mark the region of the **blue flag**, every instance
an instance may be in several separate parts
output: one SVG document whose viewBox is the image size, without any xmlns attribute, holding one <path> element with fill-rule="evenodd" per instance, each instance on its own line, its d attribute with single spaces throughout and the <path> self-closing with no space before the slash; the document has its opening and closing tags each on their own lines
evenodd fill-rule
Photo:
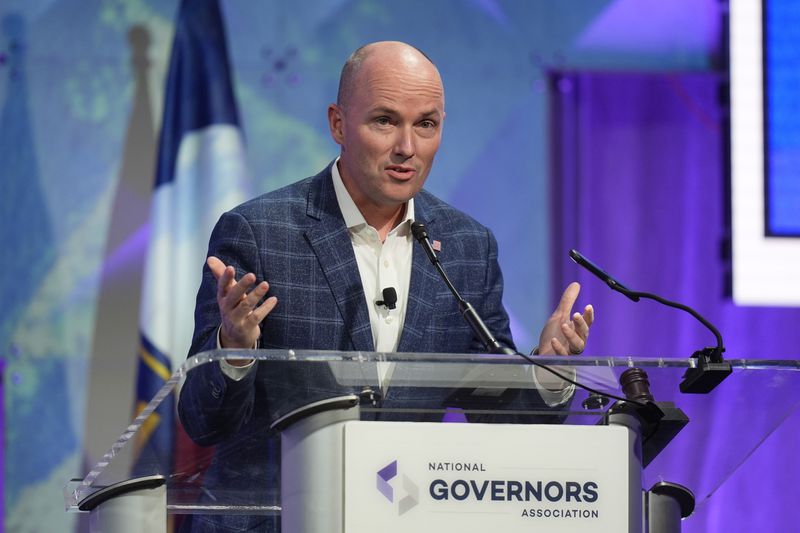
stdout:
<svg viewBox="0 0 800 533">
<path fill-rule="evenodd" d="M 150 221 L 150 238 L 144 274 L 140 322 L 141 339 L 136 392 L 136 412 L 140 413 L 173 372 L 184 360 L 189 349 L 193 328 L 193 309 L 212 228 L 222 213 L 246 199 L 250 181 L 246 170 L 244 146 L 232 84 L 223 20 L 217 0 L 182 0 L 178 14 L 168 73 Z M 139 430 L 138 446 L 140 451 L 137 469 L 142 474 L 171 470 L 175 438 L 175 398 L 171 394 Z"/>
</svg>

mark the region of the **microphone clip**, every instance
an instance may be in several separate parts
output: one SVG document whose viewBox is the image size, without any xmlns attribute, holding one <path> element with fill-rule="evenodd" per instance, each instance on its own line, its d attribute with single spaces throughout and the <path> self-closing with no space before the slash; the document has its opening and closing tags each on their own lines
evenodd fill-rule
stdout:
<svg viewBox="0 0 800 533">
<path fill-rule="evenodd" d="M 680 385 L 680 389 L 682 393 L 698 394 L 707 394 L 732 373 L 732 365 L 724 361 L 722 355 L 722 350 L 718 347 L 707 347 L 695 352 L 691 357 L 697 359 L 697 366 L 686 370 Z"/>
</svg>

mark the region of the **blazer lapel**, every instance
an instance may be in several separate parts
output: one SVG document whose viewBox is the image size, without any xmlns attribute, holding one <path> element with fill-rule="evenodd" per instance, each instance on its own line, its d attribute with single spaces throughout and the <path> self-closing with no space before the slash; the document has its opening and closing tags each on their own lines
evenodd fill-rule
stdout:
<svg viewBox="0 0 800 533">
<path fill-rule="evenodd" d="M 435 301 L 439 286 L 442 282 L 421 246 L 417 243 L 413 243 L 411 275 L 405 320 L 398 347 L 398 352 L 415 352 L 426 349 L 425 339 L 430 321 L 435 311 Z M 429 211 L 422 195 L 416 195 L 414 208 L 416 221 L 424 223 L 432 240 L 436 234 L 436 221 Z"/>
<path fill-rule="evenodd" d="M 307 216 L 317 220 L 306 232 L 306 237 L 319 262 L 350 336 L 353 350 L 360 351 L 374 351 L 370 322 L 359 272 L 349 235 L 336 199 L 329 167 L 314 177 L 309 190 L 307 209 Z"/>
</svg>

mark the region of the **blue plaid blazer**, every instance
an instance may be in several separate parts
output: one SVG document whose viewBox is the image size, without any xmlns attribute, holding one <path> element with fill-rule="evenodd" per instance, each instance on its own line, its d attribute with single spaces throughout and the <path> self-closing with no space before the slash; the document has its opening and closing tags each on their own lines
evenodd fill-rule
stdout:
<svg viewBox="0 0 800 533">
<path fill-rule="evenodd" d="M 208 253 L 235 267 L 238 278 L 249 272 L 270 283 L 269 295 L 278 296 L 278 305 L 264 321 L 260 341 L 261 348 L 361 351 L 374 351 L 367 306 L 349 234 L 337 202 L 329 166 L 319 174 L 254 199 L 222 215 L 212 234 Z M 216 455 L 205 480 L 206 485 L 254 487 L 253 498 L 258 499 L 256 487 L 264 487 L 276 481 L 278 473 L 270 470 L 277 457 L 264 446 L 270 421 L 297 406 L 331 395 L 330 376 L 306 374 L 311 371 L 288 365 L 280 380 L 265 375 L 261 366 L 238 382 L 226 378 L 217 365 L 205 365 L 190 373 L 180 395 L 179 414 L 189 436 L 202 445 L 217 445 Z M 415 198 L 415 217 L 425 224 L 431 238 L 441 242 L 440 262 L 463 297 L 475 307 L 500 343 L 513 347 L 508 316 L 501 302 L 503 289 L 495 238 L 487 228 L 423 190 Z M 414 245 L 407 311 L 397 351 L 445 353 L 482 352 L 483 348 L 461 316 L 455 300 L 419 245 Z M 216 281 L 206 265 L 196 302 L 194 335 L 190 355 L 216 348 L 216 331 L 221 321 L 216 300 Z M 413 398 L 423 404 L 432 398 Z"/>
<path fill-rule="evenodd" d="M 277 296 L 279 304 L 264 322 L 260 344 L 262 348 L 279 348 L 370 351 L 374 350 L 368 311 L 349 234 L 336 200 L 329 166 L 318 175 L 254 199 L 223 215 L 211 235 L 209 253 L 236 267 L 237 278 L 249 272 L 270 283 L 269 295 Z M 430 237 L 441 242 L 440 262 L 464 298 L 472 304 L 501 343 L 512 346 L 508 317 L 501 302 L 503 288 L 495 238 L 488 229 L 425 191 L 421 191 L 415 199 L 415 216 L 427 226 Z M 456 302 L 419 246 L 414 246 L 407 312 L 397 351 L 406 352 L 458 353 L 480 351 L 482 347 L 460 315 Z M 216 299 L 216 281 L 206 265 L 197 300 L 192 354 L 216 347 L 216 330 L 220 322 Z"/>
</svg>

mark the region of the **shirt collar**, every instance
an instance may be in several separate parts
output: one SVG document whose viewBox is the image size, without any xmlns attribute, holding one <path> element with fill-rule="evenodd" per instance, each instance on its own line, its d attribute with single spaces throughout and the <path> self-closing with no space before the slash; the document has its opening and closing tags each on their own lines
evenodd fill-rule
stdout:
<svg viewBox="0 0 800 533">
<path fill-rule="evenodd" d="M 331 171 L 334 189 L 337 201 L 347 227 L 351 230 L 357 230 L 368 225 L 362 214 L 353 201 L 342 180 L 338 167 L 339 158 L 338 156 L 332 165 Z M 414 200 L 412 197 L 406 204 L 405 217 L 392 231 L 398 228 L 406 228 L 410 227 L 410 221 L 414 221 Z"/>
</svg>

